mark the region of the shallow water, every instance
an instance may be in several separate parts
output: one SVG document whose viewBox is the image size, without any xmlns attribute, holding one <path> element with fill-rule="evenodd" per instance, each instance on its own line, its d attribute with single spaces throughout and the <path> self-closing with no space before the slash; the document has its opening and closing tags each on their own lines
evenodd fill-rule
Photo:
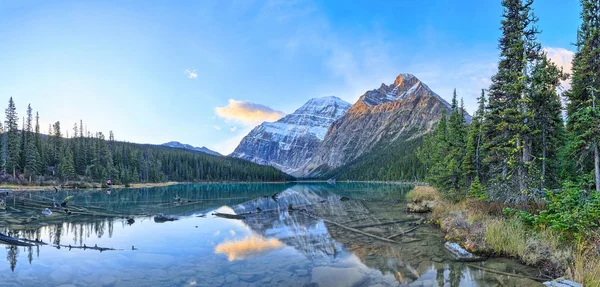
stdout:
<svg viewBox="0 0 600 287">
<path fill-rule="evenodd" d="M 210 184 L 114 190 L 109 194 L 105 190 L 18 193 L 16 198 L 4 196 L 8 209 L 0 212 L 0 232 L 23 238 L 42 240 L 50 245 L 27 247 L 1 245 L 0 258 L 7 258 L 0 265 L 0 286 L 58 286 L 64 284 L 79 286 L 402 286 L 535 286 L 537 282 L 527 279 L 485 271 L 477 267 L 533 277 L 537 271 L 507 259 L 495 259 L 469 264 L 457 262 L 444 250 L 442 232 L 426 224 L 419 225 L 413 232 L 393 238 L 397 243 L 385 242 L 353 232 L 322 220 L 333 221 L 383 238 L 407 230 L 422 221 L 420 215 L 405 214 L 405 195 L 411 186 L 395 184 L 334 183 L 301 184 Z M 53 198 L 58 202 L 70 195 L 74 196 L 70 204 L 91 211 L 112 214 L 133 214 L 134 224 L 128 224 L 126 216 L 110 217 L 54 213 L 50 218 L 42 216 L 40 204 L 51 204 Z M 179 220 L 157 224 L 152 216 L 158 213 L 177 216 Z M 214 212 L 247 214 L 244 219 L 229 219 L 213 216 Z M 100 252 L 88 249 L 70 249 L 64 246 L 80 246 L 85 245 L 118 249 Z M 173 197 L 181 196 L 183 203 L 175 203 Z M 349 197 L 347 201 L 340 200 L 342 196 Z"/>
</svg>

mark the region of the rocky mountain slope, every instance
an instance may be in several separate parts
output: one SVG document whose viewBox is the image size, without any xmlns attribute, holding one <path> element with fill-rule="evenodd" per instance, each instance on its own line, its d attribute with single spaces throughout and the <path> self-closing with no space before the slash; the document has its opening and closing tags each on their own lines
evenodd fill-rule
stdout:
<svg viewBox="0 0 600 287">
<path fill-rule="evenodd" d="M 446 110 L 449 116 L 451 108 L 450 104 L 438 95 L 412 74 L 400 74 L 391 85 L 382 84 L 378 89 L 368 91 L 349 109 L 345 115 L 332 124 L 324 139 L 307 164 L 302 169 L 296 172 L 296 176 L 307 176 L 311 177 L 341 174 L 333 171 L 341 167 L 348 168 L 353 164 L 363 161 L 368 160 L 368 154 L 376 151 L 379 155 L 388 153 L 383 151 L 394 142 L 394 146 L 401 145 L 402 141 L 413 141 L 431 130 L 435 123 L 441 118 L 442 110 Z M 410 155 L 413 151 L 407 151 Z"/>
<path fill-rule="evenodd" d="M 230 156 L 249 160 L 259 164 L 270 165 L 292 175 L 299 175 L 299 171 L 310 161 L 315 150 L 319 147 L 332 123 L 344 115 L 351 105 L 336 97 L 313 98 L 294 112 L 275 122 L 266 122 L 256 127 L 243 139 L 235 150 Z"/>
<path fill-rule="evenodd" d="M 165 146 L 174 148 L 178 148 L 188 150 L 205 153 L 218 156 L 222 156 L 221 154 L 215 151 L 213 151 L 205 147 L 195 147 L 188 144 L 183 144 L 179 142 L 175 141 L 170 141 L 172 142 L 165 143 L 160 146 Z"/>
</svg>

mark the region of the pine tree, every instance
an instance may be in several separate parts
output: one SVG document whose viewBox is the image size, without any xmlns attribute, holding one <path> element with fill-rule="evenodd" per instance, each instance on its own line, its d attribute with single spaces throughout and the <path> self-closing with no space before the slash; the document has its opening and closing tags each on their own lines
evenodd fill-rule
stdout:
<svg viewBox="0 0 600 287">
<path fill-rule="evenodd" d="M 66 149 L 62 158 L 59 165 L 59 174 L 62 180 L 71 180 L 75 178 L 75 170 L 73 164 L 73 157 L 70 150 Z"/>
<path fill-rule="evenodd" d="M 592 173 L 595 183 L 595 189 L 600 191 L 600 157 L 598 144 L 600 137 L 599 122 L 600 115 L 599 108 L 595 100 L 594 93 L 600 94 L 600 1 L 594 0 L 581 0 L 582 10 L 581 14 L 582 22 L 578 32 L 577 49 L 572 64 L 572 81 L 571 90 L 566 95 L 568 102 L 567 110 L 568 114 L 567 126 L 569 135 L 569 155 L 576 159 L 576 174 L 583 175 Z"/>
<path fill-rule="evenodd" d="M 452 110 L 449 122 L 448 123 L 448 142 L 449 150 L 444 161 L 448 164 L 447 169 L 448 173 L 448 177 L 445 181 L 447 182 L 446 187 L 448 190 L 452 191 L 454 198 L 459 199 L 461 192 L 465 187 L 464 178 L 465 180 L 463 164 L 466 152 L 466 142 L 467 126 L 465 118 L 464 105 L 458 106 L 456 90 L 455 90 L 453 95 L 452 104 Z"/>
<path fill-rule="evenodd" d="M 529 172 L 533 182 L 538 186 L 541 193 L 546 187 L 558 187 L 560 170 L 559 149 L 564 133 L 564 125 L 561 113 L 562 107 L 559 96 L 556 92 L 560 84 L 560 81 L 566 79 L 566 75 L 554 64 L 549 61 L 544 53 L 542 57 L 538 60 L 533 68 L 531 79 L 531 83 L 528 89 L 528 94 L 529 104 L 527 108 L 530 111 L 531 117 L 529 128 L 531 132 L 531 152 L 537 160 L 532 165 Z"/>
<path fill-rule="evenodd" d="M 478 99 L 478 108 L 468 128 L 467 145 L 465 159 L 464 170 L 466 185 L 470 186 L 475 177 L 481 178 L 483 177 L 482 158 L 484 157 L 483 152 L 483 121 L 485 117 L 485 92 L 482 88 L 481 96 Z"/>
<path fill-rule="evenodd" d="M 38 167 L 37 169 L 39 174 L 42 175 L 45 168 L 43 158 L 44 158 L 40 131 L 39 120 L 39 114 L 40 113 L 36 112 L 36 120 L 35 127 L 34 142 L 35 146 L 38 156 Z"/>
<path fill-rule="evenodd" d="M 16 107 L 12 97 L 10 97 L 8 106 L 5 112 L 6 114 L 6 120 L 5 122 L 7 138 L 7 155 L 6 170 L 12 172 L 14 178 L 16 176 L 16 172 L 19 167 L 20 159 L 19 141 L 18 130 L 18 116 L 16 111 Z"/>
<path fill-rule="evenodd" d="M 526 137 L 528 133 L 527 120 L 527 112 L 524 107 L 524 94 L 527 83 L 526 70 L 530 51 L 536 46 L 530 43 L 538 32 L 532 25 L 537 21 L 531 10 L 532 0 L 526 0 L 524 4 L 522 0 L 505 0 L 501 2 L 504 7 L 502 25 L 502 36 L 499 44 L 501 55 L 497 72 L 492 78 L 492 83 L 490 87 L 485 128 L 486 148 L 487 152 L 485 161 L 489 168 L 490 180 L 492 180 L 493 192 L 506 198 L 525 191 L 526 187 L 526 163 L 529 159 L 529 154 L 527 146 L 530 140 Z"/>
</svg>

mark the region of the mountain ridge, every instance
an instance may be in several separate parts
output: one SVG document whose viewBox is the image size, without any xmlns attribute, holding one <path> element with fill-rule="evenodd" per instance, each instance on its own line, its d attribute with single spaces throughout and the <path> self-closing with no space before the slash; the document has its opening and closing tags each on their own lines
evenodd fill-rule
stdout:
<svg viewBox="0 0 600 287">
<path fill-rule="evenodd" d="M 270 165 L 289 174 L 293 175 L 312 157 L 312 153 L 325 137 L 331 123 L 343 115 L 351 105 L 335 96 L 327 96 L 329 97 L 312 98 L 295 111 L 274 122 L 266 122 L 256 127 L 244 138 L 230 156 L 245 159 L 259 164 Z"/>
<path fill-rule="evenodd" d="M 222 156 L 223 155 L 215 151 L 209 149 L 203 146 L 204 147 L 195 147 L 191 145 L 182 143 L 177 141 L 169 141 L 171 142 L 164 143 L 159 146 L 164 146 L 174 148 L 178 148 L 192 151 L 201 152 L 212 155 L 218 156 Z"/>
</svg>

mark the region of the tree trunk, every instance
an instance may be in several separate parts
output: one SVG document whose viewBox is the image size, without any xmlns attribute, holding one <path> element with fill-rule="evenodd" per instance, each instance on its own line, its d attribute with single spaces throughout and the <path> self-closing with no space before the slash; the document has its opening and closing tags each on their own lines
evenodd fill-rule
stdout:
<svg viewBox="0 0 600 287">
<path fill-rule="evenodd" d="M 595 175 L 596 191 L 600 191 L 600 160 L 598 147 L 597 143 L 594 148 L 594 157 Z"/>
<path fill-rule="evenodd" d="M 542 157 L 542 165 L 541 178 L 540 191 L 543 191 L 545 187 L 545 182 L 546 166 L 547 158 L 546 160 L 547 154 L 547 149 L 546 132 L 546 128 L 544 125 L 542 133 L 543 146 Z"/>
</svg>

